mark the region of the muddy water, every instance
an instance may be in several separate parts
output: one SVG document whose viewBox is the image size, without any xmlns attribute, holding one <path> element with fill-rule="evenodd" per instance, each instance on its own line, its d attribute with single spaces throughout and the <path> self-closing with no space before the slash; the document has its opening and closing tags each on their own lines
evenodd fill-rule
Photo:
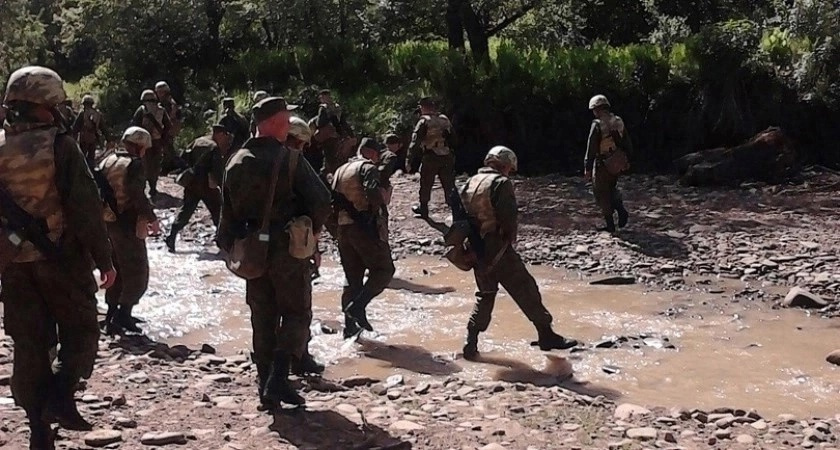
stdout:
<svg viewBox="0 0 840 450">
<path fill-rule="evenodd" d="M 472 307 L 474 286 L 470 273 L 461 272 L 436 259 L 421 258 L 399 261 L 397 276 L 389 289 L 369 306 L 369 317 L 377 331 L 363 335 L 359 342 L 344 342 L 339 335 L 323 333 L 324 328 L 337 329 L 341 318 L 338 307 L 342 281 L 340 266 L 327 262 L 314 289 L 314 319 L 311 352 L 328 364 L 327 377 L 343 377 L 357 374 L 380 377 L 402 372 L 413 377 L 431 377 L 455 374 L 479 380 L 497 379 L 563 387 L 591 395 L 604 395 L 639 404 L 709 408 L 723 406 L 754 408 L 766 415 L 789 412 L 805 416 L 832 416 L 837 412 L 836 399 L 840 389 L 840 371 L 824 363 L 824 356 L 836 348 L 840 323 L 808 318 L 802 312 L 749 310 L 705 294 L 648 293 L 639 287 L 595 287 L 562 271 L 539 267 L 532 268 L 558 332 L 593 344 L 609 336 L 655 336 L 636 348 L 597 349 L 573 354 L 566 352 L 543 353 L 529 345 L 536 333 L 508 296 L 500 294 L 491 327 L 480 339 L 482 362 L 468 362 L 459 357 L 468 316 Z M 151 337 L 194 346 L 206 343 L 216 346 L 222 354 L 250 349 L 249 311 L 244 301 L 244 283 L 227 273 L 219 260 L 199 249 L 173 256 L 156 247 L 150 253 L 153 276 L 149 293 L 136 312 L 150 322 L 146 327 Z M 658 314 L 675 305 L 687 311 L 673 318 Z M 670 341 L 677 349 L 658 348 Z"/>
</svg>

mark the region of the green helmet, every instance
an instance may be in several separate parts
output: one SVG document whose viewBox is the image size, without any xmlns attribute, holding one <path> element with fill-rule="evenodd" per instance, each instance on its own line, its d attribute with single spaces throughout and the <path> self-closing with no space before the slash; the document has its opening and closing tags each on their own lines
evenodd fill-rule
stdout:
<svg viewBox="0 0 840 450">
<path fill-rule="evenodd" d="M 52 107 L 56 106 L 66 100 L 66 94 L 61 77 L 54 71 L 48 68 L 39 66 L 29 66 L 16 70 L 8 80 L 4 102 L 22 101 Z"/>
<path fill-rule="evenodd" d="M 491 162 L 497 162 L 502 164 L 509 165 L 515 172 L 518 168 L 518 159 L 515 153 L 509 148 L 502 146 L 495 146 L 489 151 L 484 160 L 484 164 L 487 165 Z"/>
<path fill-rule="evenodd" d="M 267 92 L 262 90 L 258 91 L 253 94 L 253 101 L 255 104 L 268 97 L 269 96 Z"/>
<path fill-rule="evenodd" d="M 83 96 L 83 99 L 82 104 L 85 105 L 93 105 L 95 102 L 95 100 L 93 96 L 89 94 L 87 94 Z"/>
<path fill-rule="evenodd" d="M 141 102 L 153 101 L 157 101 L 158 100 L 156 95 L 154 91 L 147 89 L 142 92 L 141 97 Z"/>
<path fill-rule="evenodd" d="M 152 147 L 152 139 L 150 133 L 144 129 L 136 126 L 132 126 L 125 130 L 121 139 L 123 143 L 131 143 L 145 149 Z"/>
<path fill-rule="evenodd" d="M 160 81 L 156 83 L 155 87 L 155 91 L 160 91 L 169 92 L 170 88 L 168 84 L 164 81 Z"/>
<path fill-rule="evenodd" d="M 609 107 L 611 106 L 606 96 L 598 94 L 591 98 L 589 102 L 589 109 L 592 110 L 599 107 Z"/>
<path fill-rule="evenodd" d="M 293 115 L 290 119 L 290 126 L 288 134 L 303 142 L 310 143 L 313 134 L 311 129 L 308 123 L 304 120 Z"/>
</svg>

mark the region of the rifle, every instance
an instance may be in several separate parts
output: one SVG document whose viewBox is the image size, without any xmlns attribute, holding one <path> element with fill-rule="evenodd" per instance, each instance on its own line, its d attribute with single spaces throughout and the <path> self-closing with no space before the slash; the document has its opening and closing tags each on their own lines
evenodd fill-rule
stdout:
<svg viewBox="0 0 840 450">
<path fill-rule="evenodd" d="M 360 212 L 355 207 L 344 195 L 336 191 L 333 191 L 332 196 L 333 204 L 335 207 L 348 213 L 353 221 L 359 225 L 365 232 L 378 239 L 379 238 L 379 234 L 376 215 L 369 212 Z"/>
<path fill-rule="evenodd" d="M 48 236 L 49 230 L 45 219 L 34 217 L 14 202 L 11 195 L 4 186 L 0 185 L 0 215 L 7 220 L 5 226 L 33 244 L 43 255 L 49 259 L 53 259 L 59 256 L 60 250 L 58 246 L 50 240 Z"/>
<path fill-rule="evenodd" d="M 93 176 L 101 197 L 111 209 L 115 216 L 119 217 L 120 213 L 119 212 L 115 195 L 112 187 L 104 173 L 98 168 L 92 170 Z"/>
<path fill-rule="evenodd" d="M 457 188 L 453 188 L 448 194 L 448 199 L 452 209 L 453 224 L 452 228 L 456 228 L 456 223 L 460 222 L 467 225 L 467 238 L 469 242 L 470 248 L 478 257 L 480 261 L 485 253 L 485 244 L 484 240 L 481 236 L 480 229 L 477 225 L 474 220 L 471 220 L 462 200 Z"/>
</svg>

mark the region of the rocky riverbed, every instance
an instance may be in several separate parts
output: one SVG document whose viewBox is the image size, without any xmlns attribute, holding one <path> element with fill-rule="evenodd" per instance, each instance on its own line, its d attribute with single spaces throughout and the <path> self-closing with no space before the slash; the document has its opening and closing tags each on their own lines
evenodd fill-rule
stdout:
<svg viewBox="0 0 840 450">
<path fill-rule="evenodd" d="M 575 359 L 562 352 L 550 356 L 544 374 L 510 361 L 494 379 L 476 379 L 461 373 L 362 375 L 296 380 L 309 403 L 305 410 L 290 410 L 273 416 L 257 411 L 255 371 L 247 351 L 220 354 L 210 345 L 166 345 L 138 335 L 101 340 L 96 370 L 77 395 L 83 414 L 97 426 L 93 433 L 61 432 L 60 449 L 176 447 L 202 449 L 548 449 L 714 448 L 718 449 L 839 448 L 840 415 L 768 414 L 722 400 L 720 406 L 701 410 L 692 405 L 625 403 L 613 388 L 573 378 Z M 621 183 L 634 222 L 616 235 L 594 232 L 599 220 L 586 185 L 578 178 L 546 177 L 516 180 L 523 225 L 518 248 L 531 264 L 561 266 L 588 280 L 623 274 L 651 291 L 677 291 L 687 297 L 702 296 L 705 309 L 768 311 L 781 305 L 790 288 L 798 287 L 811 293 L 791 296 L 792 303 L 809 307 L 816 320 L 837 322 L 840 279 L 840 197 L 836 196 L 840 177 L 826 172 L 806 172 L 803 184 L 784 186 L 751 185 L 729 190 L 706 190 L 680 187 L 667 177 L 630 177 Z M 397 176 L 391 224 L 394 252 L 401 257 L 442 254 L 440 235 L 408 212 L 416 194 L 416 179 Z M 25 448 L 28 434 L 23 412 L 14 407 L 8 388 L 12 354 L 11 341 L 0 332 L 0 448 Z M 212 231 L 206 212 L 202 209 L 178 246 L 210 243 Z M 160 215 L 171 221 L 180 193 L 169 180 L 158 203 Z M 626 336 L 591 343 L 592 349 L 644 345 L 646 336 Z M 662 316 L 689 314 L 699 305 L 661 304 Z M 432 217 L 446 221 L 441 194 L 435 189 Z M 670 343 L 654 339 L 663 347 Z"/>
</svg>

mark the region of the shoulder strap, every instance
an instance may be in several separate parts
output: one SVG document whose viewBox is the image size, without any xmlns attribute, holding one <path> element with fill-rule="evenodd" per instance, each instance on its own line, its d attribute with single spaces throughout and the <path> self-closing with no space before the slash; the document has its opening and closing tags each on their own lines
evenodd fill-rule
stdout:
<svg viewBox="0 0 840 450">
<path fill-rule="evenodd" d="M 270 226 L 271 210 L 275 195 L 281 165 L 282 155 L 278 154 L 275 158 L 272 170 L 272 176 L 269 194 L 266 199 L 266 202 L 264 207 L 262 224 L 261 225 L 260 234 L 267 234 Z"/>
</svg>

